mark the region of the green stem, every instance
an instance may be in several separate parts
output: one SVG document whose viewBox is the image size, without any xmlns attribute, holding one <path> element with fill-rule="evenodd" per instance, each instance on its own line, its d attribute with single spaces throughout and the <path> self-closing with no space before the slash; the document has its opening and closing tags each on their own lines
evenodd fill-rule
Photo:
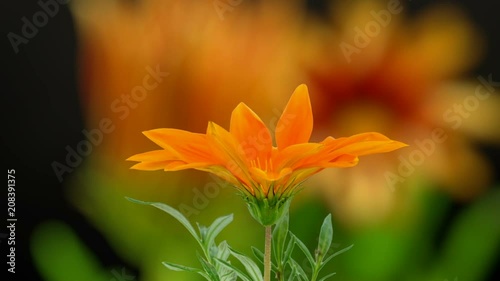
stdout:
<svg viewBox="0 0 500 281">
<path fill-rule="evenodd" d="M 284 281 L 285 279 L 284 273 L 284 269 L 283 266 L 280 266 L 278 269 L 278 273 L 277 275 L 279 276 L 278 280 L 280 281 Z"/>
<path fill-rule="evenodd" d="M 313 273 L 311 279 L 311 281 L 316 281 L 319 275 L 319 264 L 321 264 L 321 261 L 319 262 L 314 266 Z"/>
<path fill-rule="evenodd" d="M 318 272 L 316 271 L 314 271 L 312 276 L 311 281 L 316 281 L 318 276 Z"/>
<path fill-rule="evenodd" d="M 272 231 L 272 226 L 266 226 L 265 229 L 265 244 L 264 265 L 264 281 L 270 281 L 271 279 L 271 251 Z"/>
</svg>

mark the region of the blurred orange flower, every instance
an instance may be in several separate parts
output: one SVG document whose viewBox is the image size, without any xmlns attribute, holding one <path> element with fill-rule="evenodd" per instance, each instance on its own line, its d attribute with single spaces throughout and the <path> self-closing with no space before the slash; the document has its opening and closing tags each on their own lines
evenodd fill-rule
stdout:
<svg viewBox="0 0 500 281">
<path fill-rule="evenodd" d="M 471 144 L 471 138 L 489 142 L 500 137 L 492 121 L 498 119 L 499 100 L 492 95 L 487 102 L 480 103 L 481 113 L 469 112 L 466 118 L 454 109 L 454 104 L 461 106 L 465 99 L 473 97 L 480 81 L 470 81 L 461 77 L 479 60 L 483 46 L 481 36 L 460 10 L 450 6 L 439 6 L 425 10 L 410 21 L 403 17 L 406 6 L 400 1 L 356 1 L 349 4 L 342 2 L 335 6 L 329 21 L 323 22 L 312 28 L 316 35 L 305 42 L 308 51 L 304 61 L 305 73 L 313 94 L 310 99 L 318 105 L 316 128 L 320 131 L 333 131 L 343 134 L 352 134 L 369 129 L 390 135 L 411 145 L 413 149 L 401 153 L 399 159 L 380 156 L 373 157 L 358 167 L 342 174 L 331 171 L 332 175 L 323 175 L 323 190 L 331 206 L 349 222 L 372 222 L 393 214 L 396 206 L 404 208 L 411 192 L 407 187 L 419 179 L 432 180 L 456 198 L 464 200 L 473 198 L 488 186 L 490 171 L 487 163 Z M 337 180 L 332 184 L 332 177 Z"/>
<path fill-rule="evenodd" d="M 273 93 L 280 93 L 297 85 L 296 78 L 297 68 L 293 66 L 293 57 L 299 47 L 294 41 L 299 19 L 297 6 L 280 3 L 266 3 L 255 5 L 245 2 L 225 12 L 223 21 L 212 1 L 166 0 L 144 0 L 134 4 L 112 1 L 88 1 L 75 3 L 73 7 L 78 24 L 80 40 L 81 86 L 88 128 L 97 128 L 102 117 L 109 117 L 116 126 L 112 134 L 107 135 L 95 154 L 109 158 L 106 167 L 119 173 L 124 168 L 122 159 L 132 154 L 131 148 L 146 145 L 145 140 L 131 133 L 161 126 L 175 127 L 193 131 L 204 130 L 208 118 L 222 125 L 225 116 L 220 113 L 230 111 L 241 101 L 254 104 L 254 109 L 270 113 L 262 118 L 278 118 L 279 112 L 273 111 L 276 103 L 280 102 Z M 138 91 L 152 69 L 170 74 L 154 87 L 144 87 L 146 94 Z M 126 137 L 127 146 L 123 141 Z"/>
</svg>

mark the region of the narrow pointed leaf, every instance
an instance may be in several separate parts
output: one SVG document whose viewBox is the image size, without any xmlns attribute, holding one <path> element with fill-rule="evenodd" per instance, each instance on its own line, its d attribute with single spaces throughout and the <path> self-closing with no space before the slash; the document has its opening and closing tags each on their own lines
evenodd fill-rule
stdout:
<svg viewBox="0 0 500 281">
<path fill-rule="evenodd" d="M 300 240 L 292 233 L 290 233 L 296 244 L 299 248 L 304 254 L 310 263 L 311 267 L 313 267 L 315 263 L 315 261 L 313 257 L 304 243 Z"/>
<path fill-rule="evenodd" d="M 289 239 L 289 241 L 283 257 L 282 262 L 284 264 L 286 264 L 290 258 L 294 248 L 295 244 L 294 239 Z"/>
<path fill-rule="evenodd" d="M 198 226 L 200 240 L 204 243 L 205 243 L 207 235 L 208 228 L 205 226 L 201 225 L 197 222 L 196 221 L 197 228 Z M 208 251 L 209 247 L 206 247 L 208 253 Z"/>
<path fill-rule="evenodd" d="M 244 281 L 255 281 L 251 279 L 249 279 L 251 278 L 238 268 L 229 263 L 229 262 L 221 260 L 216 260 L 219 262 L 224 266 L 234 271 L 237 276 Z"/>
<path fill-rule="evenodd" d="M 204 242 L 204 246 L 205 244 L 207 248 L 214 244 L 214 241 L 218 234 L 228 225 L 233 221 L 233 214 L 217 218 L 209 227 L 206 234 L 206 239 Z"/>
<path fill-rule="evenodd" d="M 261 264 L 263 264 L 264 260 L 264 253 L 255 247 L 253 246 L 251 246 L 251 249 L 254 255 Z"/>
<path fill-rule="evenodd" d="M 273 253 L 277 264 L 281 264 L 282 263 L 285 245 L 288 232 L 289 222 L 289 217 L 288 212 L 276 225 L 273 232 L 272 237 Z"/>
<path fill-rule="evenodd" d="M 224 268 L 225 271 L 226 272 L 221 275 L 220 276 L 221 281 L 235 281 L 237 280 L 237 276 L 234 270 L 228 268 Z"/>
<path fill-rule="evenodd" d="M 181 265 L 168 262 L 162 262 L 163 265 L 169 269 L 173 271 L 180 271 L 189 272 L 193 272 L 197 273 L 201 271 L 201 269 L 194 268 Z"/>
<path fill-rule="evenodd" d="M 336 273 L 335 272 L 330 274 L 329 274 L 321 278 L 319 281 L 324 281 L 329 278 L 335 275 Z"/>
<path fill-rule="evenodd" d="M 354 245 L 351 245 L 334 253 L 324 260 L 320 266 L 320 270 L 334 257 L 343 253 L 351 249 Z"/>
<path fill-rule="evenodd" d="M 175 271 L 188 272 L 192 272 L 197 273 L 204 277 L 206 279 L 210 281 L 211 281 L 210 277 L 204 272 L 200 269 L 193 268 L 181 265 L 168 262 L 162 262 L 162 264 L 170 270 Z"/>
<path fill-rule="evenodd" d="M 263 280 L 263 276 L 260 269 L 254 261 L 248 257 L 235 251 L 231 249 L 231 254 L 242 263 L 249 275 L 253 281 L 261 281 Z"/>
<path fill-rule="evenodd" d="M 295 280 L 295 276 L 296 278 L 298 274 L 296 267 L 295 266 L 291 266 L 291 271 L 288 277 L 287 281 L 291 281 Z"/>
<path fill-rule="evenodd" d="M 216 257 L 217 258 L 223 260 L 227 260 L 230 254 L 229 246 L 227 242 L 226 241 L 222 241 L 219 245 L 218 247 L 218 251 Z"/>
<path fill-rule="evenodd" d="M 309 281 L 309 279 L 307 275 L 300 265 L 293 259 L 290 259 L 289 263 L 291 267 L 295 269 L 297 274 L 297 277 L 300 277 L 298 278 L 305 281 Z"/>
<path fill-rule="evenodd" d="M 126 199 L 132 202 L 140 204 L 149 205 L 153 206 L 171 215 L 172 216 L 182 224 L 191 234 L 198 242 L 201 240 L 193 227 L 184 215 L 175 209 L 166 204 L 155 202 L 147 202 L 127 197 L 126 198 Z"/>
<path fill-rule="evenodd" d="M 224 266 L 219 262 L 215 262 L 215 267 L 217 272 L 220 277 L 221 281 L 231 281 L 236 280 L 236 276 L 233 270 L 228 268 Z M 230 253 L 229 247 L 226 241 L 222 241 L 217 248 L 217 252 L 215 256 L 215 259 L 219 260 L 228 261 L 228 260 Z"/>
<path fill-rule="evenodd" d="M 323 224 L 322 224 L 319 237 L 318 248 L 319 254 L 317 258 L 322 259 L 328 251 L 331 245 L 333 237 L 333 230 L 331 218 L 331 214 L 328 214 L 328 215 L 324 220 Z"/>
<path fill-rule="evenodd" d="M 198 253 L 197 252 L 197 256 L 205 272 L 210 278 L 211 281 L 220 281 L 220 279 L 217 271 L 214 265 L 211 264 L 206 260 Z"/>
</svg>

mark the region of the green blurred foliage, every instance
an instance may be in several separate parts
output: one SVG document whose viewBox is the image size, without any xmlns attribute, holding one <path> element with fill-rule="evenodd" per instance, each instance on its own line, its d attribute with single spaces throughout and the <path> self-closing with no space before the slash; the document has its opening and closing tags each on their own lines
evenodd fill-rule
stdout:
<svg viewBox="0 0 500 281">
<path fill-rule="evenodd" d="M 347 281 L 438 280 L 452 280 L 456 277 L 461 281 L 483 281 L 494 266 L 495 256 L 500 248 L 500 225 L 497 217 L 500 212 L 500 190 L 497 186 L 459 212 L 444 233 L 442 241 L 437 239 L 443 229 L 443 224 L 451 205 L 448 198 L 434 189 L 428 189 L 419 196 L 419 211 L 403 223 L 392 221 L 359 229 L 348 229 L 334 221 L 334 235 L 331 252 L 336 252 L 354 243 L 352 249 L 338 256 L 323 270 L 323 274 L 338 272 L 332 279 Z M 90 217 L 108 238 L 114 249 L 128 261 L 139 268 L 143 281 L 170 280 L 203 280 L 193 274 L 170 271 L 160 263 L 166 261 L 196 266 L 197 245 L 180 224 L 160 211 L 131 203 L 109 189 L 96 186 L 91 192 L 97 192 Z M 48 222 L 39 227 L 33 236 L 32 243 L 33 256 L 40 271 L 47 281 L 70 280 L 112 280 L 113 269 L 102 268 L 97 259 L 82 243 L 69 227 L 59 222 Z M 203 210 L 203 215 L 191 217 L 190 222 L 212 220 L 223 211 L 235 210 L 235 221 L 221 233 L 219 241 L 226 240 L 236 249 L 250 256 L 250 246 L 263 249 L 263 228 L 249 217 L 242 202 L 228 190 L 221 193 L 219 198 L 212 199 L 214 207 Z M 292 208 L 290 216 L 290 230 L 313 250 L 317 245 L 320 226 L 329 210 L 314 197 L 310 196 Z M 305 258 L 295 249 L 293 256 L 307 271 Z M 102 184 L 113 184 L 104 180 Z"/>
</svg>

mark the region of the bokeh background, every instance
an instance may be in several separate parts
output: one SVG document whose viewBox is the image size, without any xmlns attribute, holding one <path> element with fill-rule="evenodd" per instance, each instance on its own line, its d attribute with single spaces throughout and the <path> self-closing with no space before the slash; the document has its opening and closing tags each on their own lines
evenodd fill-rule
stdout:
<svg viewBox="0 0 500 281">
<path fill-rule="evenodd" d="M 235 220 L 220 236 L 236 249 L 251 254 L 250 246 L 263 247 L 263 229 L 250 217 L 242 200 L 215 178 L 193 170 L 173 173 L 132 171 L 126 157 L 156 148 L 140 132 L 165 126 L 203 133 L 209 120 L 227 127 L 231 110 L 241 101 L 252 107 L 272 129 L 295 86 L 305 83 L 309 86 L 314 115 L 314 140 L 330 135 L 338 137 L 374 130 L 411 145 L 401 151 L 362 158 L 358 167 L 324 171 L 308 181 L 303 192 L 296 197 L 291 207 L 291 230 L 313 250 L 322 220 L 330 212 L 334 218 L 334 251 L 355 244 L 351 250 L 335 258 L 327 270 L 338 272 L 331 280 L 354 281 L 431 280 L 481 281 L 498 280 L 500 259 L 500 51 L 498 6 L 489 1 L 284 1 L 217 0 L 211 1 L 137 0 L 40 1 L 2 2 L 2 103 L 4 168 L 16 169 L 17 199 L 17 263 L 15 279 L 55 281 L 64 280 L 202 280 L 200 276 L 170 271 L 161 265 L 162 260 L 196 266 L 196 244 L 178 222 L 158 210 L 130 203 L 124 197 L 163 202 L 180 209 L 193 223 L 207 224 L 219 216 L 234 212 Z M 25 21 L 44 10 L 48 20 L 15 49 L 8 34 L 22 35 Z M 2 254 L 7 252 L 6 240 L 0 238 Z"/>
</svg>

